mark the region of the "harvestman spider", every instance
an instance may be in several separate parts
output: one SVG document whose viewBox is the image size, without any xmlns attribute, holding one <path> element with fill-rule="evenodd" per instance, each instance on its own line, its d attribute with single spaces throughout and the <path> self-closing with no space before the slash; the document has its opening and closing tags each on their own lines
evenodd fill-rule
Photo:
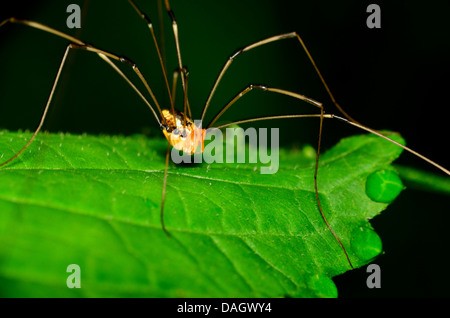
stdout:
<svg viewBox="0 0 450 318">
<path fill-rule="evenodd" d="M 178 67 L 173 76 L 172 89 L 170 86 L 165 66 L 152 23 L 148 16 L 140 10 L 133 0 L 128 1 L 141 18 L 146 22 L 152 37 L 162 71 L 170 102 L 170 109 L 162 109 L 147 81 L 135 63 L 129 59 L 101 49 L 86 43 L 74 37 L 37 22 L 19 19 L 12 17 L 0 22 L 0 28 L 8 23 L 14 23 L 21 24 L 50 33 L 70 41 L 66 48 L 42 116 L 38 126 L 25 146 L 12 157 L 0 164 L 0 167 L 7 164 L 19 156 L 33 141 L 41 129 L 45 119 L 69 52 L 74 49 L 80 49 L 95 53 L 110 66 L 126 81 L 148 106 L 168 141 L 167 154 L 166 154 L 160 214 L 162 229 L 169 235 L 165 227 L 163 215 L 169 158 L 170 146 L 186 150 L 190 155 L 203 150 L 203 143 L 206 129 L 213 127 L 214 123 L 238 100 L 252 90 L 259 90 L 288 96 L 305 102 L 315 107 L 321 113 L 317 114 L 296 114 L 260 117 L 236 121 L 231 123 L 214 127 L 219 129 L 234 125 L 264 120 L 302 118 L 319 118 L 319 129 L 314 172 L 314 186 L 316 199 L 319 211 L 326 225 L 340 246 L 347 259 L 349 265 L 353 268 L 351 261 L 343 244 L 328 222 L 323 211 L 319 198 L 317 177 L 322 135 L 323 118 L 330 119 L 334 118 L 376 135 L 389 141 L 433 165 L 450 176 L 450 171 L 411 149 L 391 139 L 384 134 L 360 124 L 346 113 L 336 101 L 301 37 L 295 32 L 286 33 L 270 37 L 241 48 L 229 57 L 217 77 L 205 103 L 201 116 L 202 122 L 213 96 L 222 78 L 234 60 L 244 53 L 267 44 L 279 41 L 291 39 L 297 42 L 301 46 L 315 70 L 333 103 L 344 117 L 325 113 L 322 103 L 303 95 L 282 89 L 260 85 L 250 84 L 242 90 L 235 96 L 218 112 L 205 129 L 200 128 L 191 120 L 192 116 L 187 96 L 188 86 L 188 73 L 186 68 L 183 64 L 180 50 L 178 25 L 168 0 L 164 0 L 165 8 L 171 20 L 175 43 Z M 126 75 L 114 64 L 113 60 L 129 65 L 142 82 L 150 96 L 155 107 L 150 103 Z M 183 92 L 183 112 L 177 111 L 174 105 L 176 83 L 180 75 Z"/>
</svg>

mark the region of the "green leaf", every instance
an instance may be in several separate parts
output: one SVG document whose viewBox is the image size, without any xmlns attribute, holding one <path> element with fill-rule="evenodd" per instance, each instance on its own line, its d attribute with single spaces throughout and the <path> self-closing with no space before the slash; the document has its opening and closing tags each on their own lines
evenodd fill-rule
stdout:
<svg viewBox="0 0 450 318">
<path fill-rule="evenodd" d="M 280 170 L 274 174 L 260 174 L 259 168 L 264 164 L 205 164 L 177 166 L 173 164 L 169 167 L 165 213 L 165 220 L 170 238 L 161 230 L 160 209 L 166 142 L 161 139 L 147 139 L 139 135 L 133 137 L 42 134 L 20 157 L 0 170 L 0 272 L 1 296 L 86 297 L 144 296 L 149 297 L 337 297 L 337 290 L 331 278 L 349 270 L 349 265 L 341 248 L 325 224 L 319 212 L 314 191 L 314 160 L 308 147 L 305 151 L 280 149 Z M 385 209 L 388 204 L 372 201 L 366 194 L 366 177 L 379 170 L 388 169 L 391 162 L 402 152 L 400 148 L 378 137 L 364 135 L 345 139 L 321 156 L 318 179 L 321 203 L 329 223 L 340 238 L 355 268 L 367 264 L 382 251 L 381 240 L 367 221 Z M 32 134 L 3 132 L 0 136 L 0 147 L 3 160 L 9 158 L 26 143 Z M 81 270 L 81 288 L 68 289 L 66 267 L 77 263 Z"/>
</svg>

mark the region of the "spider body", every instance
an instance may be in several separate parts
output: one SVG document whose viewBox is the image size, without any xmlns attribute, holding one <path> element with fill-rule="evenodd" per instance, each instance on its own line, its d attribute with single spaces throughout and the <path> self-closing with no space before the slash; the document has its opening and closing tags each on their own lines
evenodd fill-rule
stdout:
<svg viewBox="0 0 450 318">
<path fill-rule="evenodd" d="M 190 155 L 197 153 L 202 153 L 204 149 L 204 141 L 206 130 L 201 128 L 201 126 L 197 126 L 193 121 L 181 112 L 176 110 L 172 111 L 163 108 L 162 113 L 162 122 L 166 124 L 160 125 L 165 136 L 172 147 L 179 151 L 183 150 L 185 154 Z"/>
</svg>

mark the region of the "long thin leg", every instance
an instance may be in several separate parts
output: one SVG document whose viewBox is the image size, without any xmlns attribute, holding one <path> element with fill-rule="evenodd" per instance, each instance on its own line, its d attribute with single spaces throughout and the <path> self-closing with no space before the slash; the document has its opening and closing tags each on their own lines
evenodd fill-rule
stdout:
<svg viewBox="0 0 450 318">
<path fill-rule="evenodd" d="M 69 44 L 66 49 L 61 62 L 55 79 L 53 85 L 42 116 L 39 124 L 32 136 L 23 148 L 12 157 L 4 162 L 0 164 L 0 167 L 5 165 L 7 164 L 19 156 L 33 141 L 41 129 L 43 124 L 50 105 L 58 82 L 64 65 L 70 49 L 71 49 L 71 44 Z"/>
<path fill-rule="evenodd" d="M 216 129 L 221 129 L 235 125 L 237 125 L 254 122 L 268 120 L 286 119 L 305 118 L 320 118 L 322 114 L 289 114 L 285 115 L 280 115 L 268 116 L 253 118 L 245 119 L 213 127 Z M 334 115 L 330 114 L 325 114 L 324 113 L 323 118 L 334 118 Z"/>
<path fill-rule="evenodd" d="M 316 156 L 315 168 L 314 173 L 314 183 L 316 199 L 318 204 L 319 210 L 324 221 L 343 251 L 351 268 L 354 269 L 350 259 L 348 254 L 343 244 L 327 220 L 323 211 L 319 197 L 318 186 L 318 180 L 317 182 L 318 175 L 318 171 L 320 152 L 322 135 L 323 127 L 324 111 L 322 106 L 320 109 L 321 113 L 320 116 L 318 140 Z"/>
<path fill-rule="evenodd" d="M 235 58 L 241 54 L 254 48 L 276 41 L 292 38 L 297 38 L 315 69 L 334 104 L 338 109 L 348 120 L 335 116 L 348 123 L 379 136 L 390 141 L 422 159 L 430 163 L 444 172 L 450 175 L 449 171 L 427 158 L 419 154 L 411 149 L 400 144 L 378 132 L 363 125 L 357 122 L 344 111 L 336 101 L 303 41 L 297 33 L 293 32 L 272 37 L 266 39 L 247 46 L 230 56 L 220 72 L 218 77 L 215 82 L 204 107 L 201 118 L 202 122 L 210 104 L 212 97 L 216 90 L 221 79 Z M 327 226 L 341 247 L 351 267 L 353 267 L 345 248 L 340 240 L 328 222 L 325 216 L 319 199 L 317 178 L 318 174 L 318 167 L 324 114 L 322 104 L 318 102 L 321 112 L 320 117 L 319 133 L 315 169 L 314 178 L 315 192 L 319 210 Z M 262 90 L 270 90 L 263 86 L 254 86 L 250 85 L 233 98 L 230 102 L 221 109 L 208 126 L 209 127 L 233 104 L 239 99 L 254 88 Z M 217 128 L 222 128 L 233 124 L 267 119 L 284 118 L 294 118 L 297 116 L 271 116 L 268 117 L 231 123 Z M 272 90 L 272 91 L 297 98 L 308 102 L 314 105 L 314 103 L 304 99 L 302 95 L 282 90 Z"/>
<path fill-rule="evenodd" d="M 395 144 L 400 147 L 409 152 L 420 158 L 439 169 L 448 175 L 450 175 L 450 171 L 442 166 L 424 156 L 410 148 L 399 143 L 394 140 L 391 139 L 377 131 L 360 124 L 335 115 L 333 115 L 333 118 L 335 118 L 366 131 L 376 135 Z"/>
<path fill-rule="evenodd" d="M 450 175 L 450 171 L 444 167 L 440 165 L 410 148 L 401 144 L 394 140 L 382 134 L 377 131 L 364 126 L 353 122 L 339 116 L 331 114 L 324 114 L 322 118 L 330 119 L 334 118 L 361 129 L 378 136 L 394 144 L 411 153 L 415 155 L 439 169 L 448 175 Z M 219 129 L 225 128 L 233 125 L 237 125 L 259 121 L 268 120 L 280 119 L 299 118 L 319 118 L 322 116 L 319 114 L 307 114 L 303 115 L 295 114 L 288 115 L 280 115 L 260 117 L 241 120 L 214 127 L 214 128 Z"/>
<path fill-rule="evenodd" d="M 69 51 L 74 48 L 78 48 L 83 49 L 97 53 L 97 55 L 110 65 L 137 93 L 152 111 L 159 125 L 162 125 L 157 115 L 152 106 L 143 95 L 139 90 L 128 78 L 104 53 L 111 54 L 104 51 L 98 50 L 92 51 L 93 47 L 88 47 L 83 44 L 77 44 L 80 43 L 84 43 L 79 40 L 74 38 L 79 43 L 72 43 L 68 45 L 65 52 L 62 60 L 49 97 L 39 124 L 33 135 L 23 148 L 12 157 L 4 162 L 0 163 L 0 167 L 7 164 L 19 156 L 33 141 L 41 129 L 46 117 L 48 109 L 51 103 L 53 96 L 55 90 L 61 73 Z M 42 30 L 47 31 L 47 29 L 54 30 L 45 26 L 45 30 L 39 23 L 31 22 L 34 24 L 39 26 L 38 28 Z M 0 23 L 0 27 L 2 26 L 11 19 L 9 19 Z M 67 36 L 62 33 L 63 37 Z"/>
<path fill-rule="evenodd" d="M 80 40 L 69 35 L 47 26 L 37 22 L 26 20 L 17 19 L 13 17 L 5 20 L 0 23 L 0 27 L 4 25 L 8 22 L 21 24 L 41 30 L 55 35 L 67 39 L 73 43 L 73 47 L 77 46 L 82 49 L 100 54 L 106 57 L 108 57 L 126 64 L 132 67 L 133 71 L 137 74 L 141 81 L 144 85 L 151 96 L 158 110 L 160 117 L 163 117 L 159 104 L 148 83 L 144 77 L 135 63 L 128 59 L 100 49 L 94 47 Z M 147 103 L 154 115 L 158 123 L 161 125 L 158 116 L 152 106 L 148 103 Z"/>
<path fill-rule="evenodd" d="M 168 170 L 170 150 L 170 143 L 168 142 L 166 155 L 165 162 L 165 167 L 163 181 L 162 196 L 161 201 L 160 220 L 162 227 L 163 231 L 170 237 L 170 235 L 165 226 L 164 219 L 164 208 L 166 191 L 167 179 L 168 174 Z"/>
<path fill-rule="evenodd" d="M 105 51 L 96 48 L 86 44 L 80 40 L 36 22 L 24 20 L 18 20 L 14 18 L 10 18 L 1 22 L 0 27 L 7 23 L 7 22 L 20 23 L 45 31 L 70 40 L 76 43 L 70 43 L 67 47 L 64 54 L 50 93 L 48 100 L 39 124 L 33 135 L 23 148 L 11 158 L 0 164 L 0 167 L 7 164 L 19 156 L 33 141 L 41 129 L 44 122 L 56 88 L 70 49 L 77 48 L 86 50 L 95 53 L 106 62 L 133 88 L 149 107 L 152 111 L 159 125 L 161 124 L 156 113 L 151 105 L 137 88 L 130 80 L 110 59 L 111 58 L 130 64 L 137 74 L 142 80 L 152 96 L 153 98 L 153 93 L 137 67 L 134 63 L 127 59 Z M 163 213 L 164 209 L 165 195 L 170 149 L 170 143 L 168 143 L 166 158 L 166 163 L 164 175 L 161 208 L 161 223 L 164 231 L 169 237 L 170 235 L 166 229 L 164 223 Z M 161 113 L 161 108 L 157 105 L 158 109 Z"/>
<path fill-rule="evenodd" d="M 175 103 L 176 92 L 176 88 L 178 80 L 178 77 L 180 73 L 180 69 L 178 68 L 174 70 L 172 80 L 172 99 Z"/>
<path fill-rule="evenodd" d="M 132 61 L 127 58 L 119 56 L 114 54 L 94 47 L 90 45 L 83 45 L 77 47 L 82 49 L 102 55 L 127 64 L 132 67 L 133 70 L 139 77 L 149 93 L 159 112 L 161 117 L 163 118 L 161 108 L 154 94 L 145 78 L 140 71 L 136 64 Z M 152 109 L 155 116 L 157 118 L 156 112 Z M 157 120 L 159 124 L 160 123 L 158 118 Z"/>
<path fill-rule="evenodd" d="M 185 79 L 184 96 L 185 96 L 184 101 L 184 114 L 187 115 L 183 117 L 185 117 L 185 126 L 186 124 L 186 116 L 189 116 L 189 118 L 192 118 L 191 110 L 190 108 L 188 95 L 188 91 L 189 73 L 186 67 L 184 66 L 180 71 L 180 72 Z"/>
<path fill-rule="evenodd" d="M 171 9 L 170 5 L 169 0 L 165 0 L 165 4 L 166 10 L 172 22 L 172 27 L 175 40 L 176 49 L 178 64 L 178 68 L 182 70 L 186 68 L 183 66 L 180 49 L 179 39 L 178 26 L 175 17 L 174 13 Z M 186 98 L 187 100 L 187 85 L 186 81 L 187 81 L 184 71 L 181 74 L 182 85 L 184 94 L 184 105 L 188 104 L 187 103 Z M 185 116 L 186 116 L 186 112 L 185 111 Z"/>
<path fill-rule="evenodd" d="M 149 29 L 151 33 L 158 56 L 160 63 L 164 79 L 169 96 L 172 112 L 174 112 L 174 103 L 173 99 L 169 85 L 168 78 L 165 65 L 156 37 L 152 22 L 148 16 L 140 10 L 133 0 L 129 0 L 129 2 L 133 7 L 141 18 L 146 22 Z"/>
<path fill-rule="evenodd" d="M 314 100 L 303 95 L 284 90 L 275 88 L 268 87 L 263 85 L 250 84 L 244 89 L 240 92 L 229 102 L 223 107 L 211 121 L 206 128 L 209 128 L 222 116 L 224 112 L 232 106 L 235 102 L 241 98 L 246 94 L 251 91 L 255 89 L 265 91 L 273 92 L 284 95 L 290 96 L 304 101 L 312 105 L 322 109 L 323 108 L 322 104 Z"/>
<path fill-rule="evenodd" d="M 187 97 L 188 83 L 189 73 L 186 67 L 182 67 L 184 69 L 176 68 L 173 73 L 172 88 L 172 96 L 173 101 L 175 101 L 176 89 L 179 74 L 184 74 L 186 81 L 186 88 L 184 93 Z M 189 103 L 189 99 L 185 97 L 184 102 L 184 113 L 188 115 L 189 118 L 192 118 L 192 115 Z"/>
<path fill-rule="evenodd" d="M 66 39 L 73 43 L 75 43 L 79 45 L 85 45 L 85 43 L 78 39 L 69 35 L 52 28 L 49 27 L 40 23 L 28 20 L 19 19 L 12 17 L 9 18 L 4 20 L 0 23 L 0 28 L 8 22 L 13 23 L 23 24 L 33 28 L 39 29 L 41 30 L 55 35 Z"/>
<path fill-rule="evenodd" d="M 374 130 L 352 121 L 330 114 L 324 114 L 323 105 L 319 102 L 305 96 L 292 92 L 280 89 L 267 87 L 260 85 L 249 85 L 224 106 L 214 118 L 208 126 L 208 128 L 233 104 L 247 93 L 256 88 L 257 89 L 265 91 L 269 91 L 288 96 L 301 100 L 320 108 L 320 115 L 286 115 L 262 117 L 258 118 L 243 120 L 216 127 L 220 129 L 235 124 L 248 123 L 263 120 L 287 118 L 314 117 L 318 117 L 320 119 L 318 141 L 314 177 L 315 192 L 319 210 L 324 221 L 343 251 L 351 268 L 353 267 L 347 252 L 341 241 L 330 225 L 326 218 L 321 205 L 318 190 L 318 169 L 321 143 L 324 118 L 336 118 L 381 137 L 397 145 L 411 153 L 428 162 L 450 175 L 448 170 L 409 148 L 393 140 Z"/>
<path fill-rule="evenodd" d="M 207 128 L 211 127 L 222 114 L 231 106 L 238 100 L 246 94 L 254 89 L 273 92 L 293 97 L 302 100 L 319 108 L 323 111 L 323 107 L 321 103 L 314 100 L 303 95 L 288 91 L 276 88 L 272 88 L 261 85 L 257 85 L 251 84 L 239 93 L 229 102 L 224 106 L 212 120 L 208 125 Z M 368 132 L 372 133 L 393 143 L 421 159 L 431 164 L 445 173 L 450 175 L 449 170 L 417 152 L 412 149 L 401 144 L 379 132 L 361 124 L 347 119 L 347 120 L 335 115 L 331 115 L 335 118 L 339 119 Z M 245 122 L 257 121 L 259 119 L 255 118 L 250 121 L 246 120 Z M 234 122 L 235 123 L 242 123 L 242 121 Z M 261 117 L 268 119 L 272 117 Z M 232 125 L 229 124 L 225 126 Z"/>
<path fill-rule="evenodd" d="M 186 127 L 187 121 L 187 116 L 192 117 L 187 113 L 188 107 L 188 99 L 187 95 L 188 89 L 188 81 L 187 72 L 186 75 L 182 75 L 182 79 L 184 76 L 185 80 L 185 86 L 183 87 L 184 91 L 183 94 L 185 96 L 183 106 L 184 120 L 184 124 Z M 189 109 L 189 114 L 190 112 L 190 107 Z M 181 72 L 184 73 L 184 71 Z"/>
<path fill-rule="evenodd" d="M 161 123 L 158 118 L 156 113 L 151 105 L 141 92 L 139 90 L 123 72 L 106 56 L 101 53 L 97 53 L 99 57 L 103 59 L 106 62 L 124 79 L 135 91 L 147 105 L 152 111 L 159 125 L 161 126 Z"/>
<path fill-rule="evenodd" d="M 353 122 L 357 122 L 344 111 L 341 106 L 337 103 L 335 99 L 318 68 L 314 60 L 308 50 L 306 46 L 300 36 L 296 32 L 287 33 L 275 36 L 259 41 L 236 51 L 233 55 L 230 56 L 221 70 L 211 90 L 204 107 L 202 113 L 201 120 L 203 121 L 204 117 L 209 106 L 212 98 L 220 82 L 226 71 L 234 60 L 243 53 L 260 46 L 270 43 L 278 41 L 287 39 L 296 38 L 299 42 L 306 53 L 308 57 L 325 88 L 333 103 L 344 116 Z"/>
<path fill-rule="evenodd" d="M 260 90 L 273 92 L 275 93 L 293 97 L 294 98 L 301 100 L 320 108 L 320 115 L 317 115 L 320 119 L 318 139 L 318 143 L 317 147 L 315 168 L 314 175 L 314 182 L 316 199 L 318 204 L 319 211 L 326 225 L 340 246 L 346 257 L 349 264 L 352 269 L 353 267 L 347 252 L 343 244 L 329 223 L 323 211 L 320 201 L 318 190 L 318 184 L 317 180 L 320 151 L 322 135 L 324 112 L 322 103 L 314 100 L 303 95 L 280 89 L 267 87 L 262 85 L 249 85 L 242 91 L 232 99 L 229 103 L 224 106 L 220 112 L 216 115 L 208 126 L 208 128 L 211 127 L 214 122 L 233 104 L 247 93 L 251 91 L 256 88 Z M 291 115 L 290 118 L 294 118 Z"/>
<path fill-rule="evenodd" d="M 164 30 L 163 16 L 164 6 L 162 2 L 162 0 L 158 0 L 157 3 L 158 18 L 159 24 L 159 37 L 160 41 L 161 53 L 164 65 L 167 65 L 166 50 Z"/>
</svg>

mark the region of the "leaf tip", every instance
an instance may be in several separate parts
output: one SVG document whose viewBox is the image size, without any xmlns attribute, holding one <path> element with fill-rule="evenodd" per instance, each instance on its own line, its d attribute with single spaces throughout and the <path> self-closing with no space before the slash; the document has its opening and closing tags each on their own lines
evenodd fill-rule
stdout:
<svg viewBox="0 0 450 318">
<path fill-rule="evenodd" d="M 371 260 L 377 256 L 382 252 L 382 242 L 380 238 L 376 232 L 370 228 L 366 227 L 359 227 L 353 232 L 351 244 L 353 250 L 358 257 L 360 259 L 366 262 Z"/>
<path fill-rule="evenodd" d="M 308 280 L 307 284 L 310 290 L 314 291 L 315 292 L 317 296 L 325 298 L 336 298 L 338 295 L 337 288 L 335 284 L 332 279 L 324 275 L 320 274 L 316 274 L 312 276 Z"/>
</svg>

